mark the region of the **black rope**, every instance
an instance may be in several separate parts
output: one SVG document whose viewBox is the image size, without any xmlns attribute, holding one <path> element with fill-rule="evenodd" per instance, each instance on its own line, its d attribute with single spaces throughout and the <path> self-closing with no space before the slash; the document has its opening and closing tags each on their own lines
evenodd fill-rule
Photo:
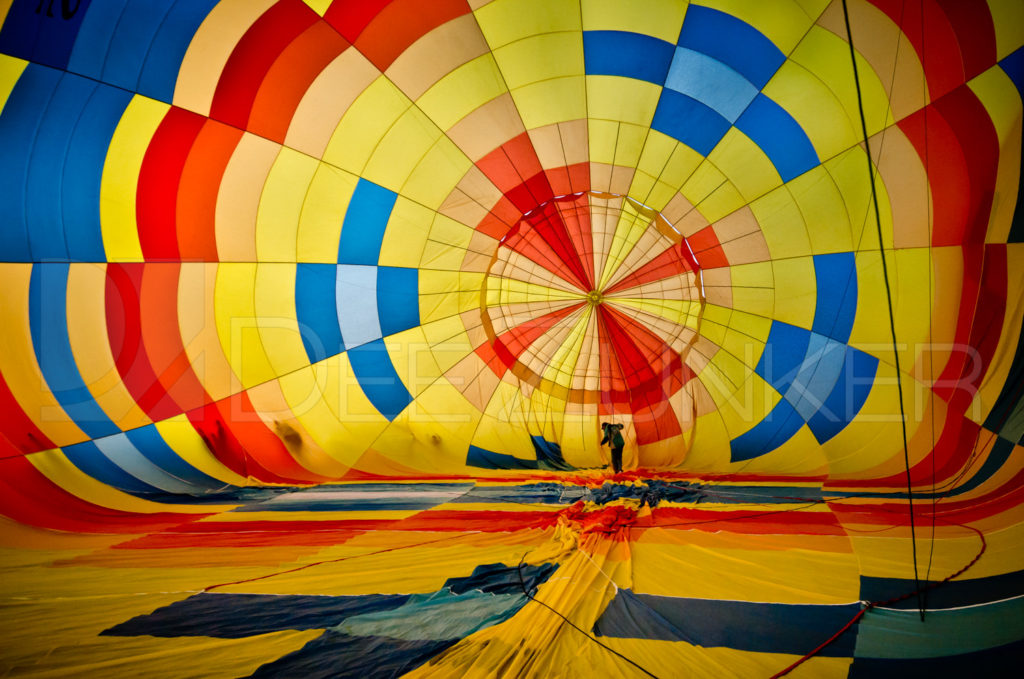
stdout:
<svg viewBox="0 0 1024 679">
<path fill-rule="evenodd" d="M 914 519 L 913 499 L 906 425 L 906 416 L 904 410 L 900 363 L 896 340 L 896 334 L 892 301 L 892 294 L 889 281 L 877 193 L 875 186 L 874 168 L 871 157 L 870 146 L 856 60 L 856 55 L 851 32 L 847 0 L 842 0 L 844 18 L 851 58 L 859 112 L 868 166 L 868 172 L 876 224 L 879 240 L 879 249 L 887 298 L 888 313 L 892 338 L 901 418 L 901 427 L 906 474 L 911 535 L 915 588 L 918 592 L 917 598 L 920 617 L 924 621 L 924 605 L 920 590 L 916 544 L 916 533 Z"/>
<path fill-rule="evenodd" d="M 521 587 L 523 592 L 530 600 L 543 606 L 558 616 L 565 622 L 595 643 L 629 663 L 654 679 L 659 679 L 656 675 L 628 657 L 603 643 L 595 637 L 585 631 L 570 620 L 564 615 L 546 603 L 534 597 L 527 589 L 522 574 L 522 567 L 528 553 L 522 557 L 517 567 Z"/>
</svg>

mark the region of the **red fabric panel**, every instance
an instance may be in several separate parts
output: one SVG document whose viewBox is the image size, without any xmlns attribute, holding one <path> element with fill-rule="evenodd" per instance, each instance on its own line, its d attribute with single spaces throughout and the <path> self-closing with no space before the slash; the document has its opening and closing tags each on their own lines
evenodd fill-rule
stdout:
<svg viewBox="0 0 1024 679">
<path fill-rule="evenodd" d="M 976 77 L 996 63 L 997 59 L 994 23 L 988 7 L 985 3 L 969 3 L 962 0 L 939 0 L 939 4 L 949 20 L 951 26 L 956 35 L 962 58 L 966 81 Z"/>
<path fill-rule="evenodd" d="M 903 0 L 871 0 L 872 4 L 880 8 L 892 21 L 898 25 L 910 41 L 923 65 L 932 102 L 965 82 L 963 61 L 957 35 L 950 24 L 950 18 L 935 0 L 922 0 L 918 2 L 907 2 Z M 854 28 L 854 45 L 860 39 L 869 39 L 869 36 L 859 36 Z M 971 11 L 979 11 L 979 3 L 970 3 Z"/>
<path fill-rule="evenodd" d="M 686 245 L 677 245 L 673 244 L 641 267 L 607 288 L 604 292 L 605 295 L 639 286 L 643 284 L 683 275 L 692 269 L 683 254 Z"/>
<path fill-rule="evenodd" d="M 197 136 L 182 170 L 175 211 L 178 248 L 182 261 L 198 261 L 215 262 L 219 260 L 216 241 L 215 221 L 216 205 L 222 177 L 228 163 L 243 133 L 239 130 L 208 118 Z"/>
<path fill-rule="evenodd" d="M 217 405 L 221 417 L 230 423 L 230 430 L 251 461 L 255 461 L 261 468 L 270 472 L 273 478 L 282 479 L 290 483 L 323 483 L 333 479 L 313 473 L 306 469 L 295 460 L 282 441 L 259 416 L 246 393 L 242 392 L 220 401 Z"/>
<path fill-rule="evenodd" d="M 146 261 L 179 259 L 178 242 L 176 227 L 176 206 L 179 182 L 191 148 L 203 126 L 204 118 L 196 114 L 172 106 L 156 131 L 144 156 L 139 176 L 137 191 L 136 214 L 140 244 Z"/>
<path fill-rule="evenodd" d="M 368 59 L 382 71 L 386 71 L 396 58 L 418 39 L 440 25 L 472 11 L 465 0 L 431 0 L 427 2 L 420 0 L 393 0 L 372 19 L 359 36 L 356 46 Z"/>
<path fill-rule="evenodd" d="M 166 528 L 202 518 L 209 514 L 176 514 L 172 513 L 138 514 L 108 509 L 86 502 L 57 486 L 37 470 L 23 456 L 0 461 L 0 513 L 20 523 L 48 529 L 84 533 L 133 533 Z"/>
<path fill-rule="evenodd" d="M 697 263 L 701 269 L 710 269 L 730 266 L 729 261 L 723 250 L 712 225 L 704 228 L 686 239 L 695 256 Z"/>
<path fill-rule="evenodd" d="M 165 419 L 203 405 L 211 400 L 193 369 L 192 363 L 183 345 L 178 316 L 178 286 L 181 264 L 148 264 L 143 270 L 140 304 L 140 324 L 145 353 L 159 382 L 151 386 L 142 400 L 156 399 L 154 405 L 147 411 L 154 420 Z"/>
<path fill-rule="evenodd" d="M 167 406 L 159 404 L 168 396 L 152 367 L 142 339 L 142 325 L 140 305 L 143 275 L 146 265 L 141 263 L 110 263 L 107 267 L 107 277 L 105 306 L 108 336 L 115 364 L 125 386 L 141 409 L 153 420 L 161 419 L 157 414 L 170 412 Z"/>
<path fill-rule="evenodd" d="M 323 18 L 334 27 L 351 43 L 356 41 L 359 36 L 371 21 L 389 4 L 392 0 L 335 0 L 325 13 Z"/>
<path fill-rule="evenodd" d="M 308 88 L 323 69 L 350 45 L 332 27 L 324 22 L 316 22 L 285 48 L 268 71 L 257 92 L 248 121 L 248 129 L 254 133 L 283 144 L 295 111 Z"/>
<path fill-rule="evenodd" d="M 55 444 L 39 429 L 18 403 L 6 382 L 0 374 L 0 432 L 3 432 L 4 439 L 11 445 L 11 449 L 0 454 L 3 457 L 53 448 Z"/>
<path fill-rule="evenodd" d="M 260 86 L 268 72 L 286 47 L 311 26 L 320 20 L 319 16 L 301 0 L 280 0 L 257 19 L 238 43 L 228 60 L 221 75 L 212 102 L 210 116 L 241 129 L 245 129 Z"/>
</svg>

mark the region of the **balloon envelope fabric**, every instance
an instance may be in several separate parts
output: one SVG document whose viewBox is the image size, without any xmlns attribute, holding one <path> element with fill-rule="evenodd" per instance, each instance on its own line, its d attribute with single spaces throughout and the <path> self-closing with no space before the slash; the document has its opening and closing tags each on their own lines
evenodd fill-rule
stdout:
<svg viewBox="0 0 1024 679">
<path fill-rule="evenodd" d="M 1024 348 L 1024 211 L 1021 178 L 1024 6 L 1017 0 L 644 0 L 10 0 L 0 3 L 0 629 L 2 676 L 582 676 L 894 676 L 1010 673 L 1024 652 Z M 625 472 L 613 474 L 601 423 L 623 424 Z"/>
</svg>

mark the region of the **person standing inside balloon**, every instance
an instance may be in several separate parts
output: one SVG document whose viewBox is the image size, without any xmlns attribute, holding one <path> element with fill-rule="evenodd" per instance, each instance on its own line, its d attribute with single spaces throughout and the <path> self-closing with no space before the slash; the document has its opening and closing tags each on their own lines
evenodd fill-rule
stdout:
<svg viewBox="0 0 1024 679">
<path fill-rule="evenodd" d="M 624 424 L 614 424 L 603 422 L 602 425 L 603 437 L 599 445 L 607 444 L 611 447 L 613 469 L 616 474 L 622 472 L 622 458 L 625 441 L 620 431 L 624 428 Z"/>
</svg>

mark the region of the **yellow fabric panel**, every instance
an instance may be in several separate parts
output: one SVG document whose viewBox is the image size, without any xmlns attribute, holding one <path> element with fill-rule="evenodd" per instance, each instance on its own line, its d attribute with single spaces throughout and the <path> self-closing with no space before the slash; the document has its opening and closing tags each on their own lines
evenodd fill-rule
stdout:
<svg viewBox="0 0 1024 679">
<path fill-rule="evenodd" d="M 380 75 L 380 71 L 356 49 L 350 47 L 325 67 L 307 89 L 293 115 L 285 141 L 286 145 L 317 158 L 322 157 L 332 135 L 342 117 L 359 95 Z"/>
<path fill-rule="evenodd" d="M 610 164 L 614 164 L 616 146 L 620 125 L 614 121 L 597 120 L 587 117 L 589 155 L 590 161 Z"/>
<path fill-rule="evenodd" d="M 575 0 L 494 0 L 474 12 L 481 29 L 492 50 L 520 39 L 538 34 L 562 31 L 581 31 L 580 4 Z"/>
<path fill-rule="evenodd" d="M 240 486 L 248 485 L 247 479 L 230 470 L 211 453 L 185 414 L 183 414 L 156 423 L 155 426 L 161 437 L 173 451 L 190 465 L 204 473 L 225 483 Z"/>
<path fill-rule="evenodd" d="M 95 402 L 120 430 L 127 430 L 148 424 L 151 420 L 140 408 L 123 383 L 111 352 L 105 313 L 106 266 L 102 264 L 74 263 L 69 266 L 66 310 L 69 341 L 77 369 Z"/>
<path fill-rule="evenodd" d="M 677 190 L 701 162 L 702 158 L 699 154 L 676 140 L 655 130 L 651 130 L 647 136 L 640 156 L 636 166 L 638 170 L 667 183 Z M 644 203 L 659 210 L 658 205 L 645 199 Z M 636 193 L 631 189 L 630 195 L 637 196 L 643 193 Z M 665 201 L 660 204 L 664 206 Z"/>
<path fill-rule="evenodd" d="M 487 405 L 487 413 L 482 416 L 471 440 L 471 444 L 486 450 L 500 452 L 524 460 L 532 460 L 536 458 L 536 452 L 532 442 L 523 427 L 522 417 L 516 411 L 515 402 L 521 398 L 517 387 L 501 382 Z M 509 420 L 509 415 L 516 416 L 514 420 Z"/>
<path fill-rule="evenodd" d="M 772 315 L 774 319 L 807 329 L 812 329 L 817 294 L 813 259 L 809 257 L 798 257 L 793 259 L 775 260 L 771 262 L 774 284 L 775 306 Z M 859 308 L 869 308 L 862 297 L 858 296 Z"/>
<path fill-rule="evenodd" d="M 380 141 L 393 125 L 412 104 L 408 98 L 392 83 L 382 75 L 362 91 L 341 118 L 323 154 L 323 160 L 340 168 L 360 175 Z"/>
<path fill-rule="evenodd" d="M 490 51 L 472 13 L 467 13 L 431 30 L 407 47 L 386 70 L 385 74 L 411 99 L 416 100 L 429 88 L 462 65 Z"/>
<path fill-rule="evenodd" d="M 751 25 L 773 42 L 785 54 L 789 54 L 800 41 L 806 32 L 829 3 L 828 0 L 815 0 L 807 6 L 803 6 L 794 0 L 780 0 L 769 3 L 753 3 L 743 0 L 701 0 L 700 4 L 705 5 L 732 15 Z"/>
<path fill-rule="evenodd" d="M 448 196 L 452 194 L 454 188 L 473 166 L 468 157 L 447 137 L 441 136 L 427 152 L 418 165 L 414 168 L 401 188 L 402 194 L 432 209 L 438 209 Z"/>
<path fill-rule="evenodd" d="M 369 159 L 362 175 L 367 179 L 392 190 L 400 190 L 412 172 L 443 133 L 418 107 L 410 107 L 400 116 L 382 138 Z"/>
<path fill-rule="evenodd" d="M 705 647 L 669 641 L 615 638 L 603 638 L 601 642 L 637 662 L 658 677 L 686 676 L 695 679 L 719 679 L 726 676 L 745 677 L 769 677 L 796 662 L 801 656 L 784 654 L 747 652 L 725 647 Z M 846 679 L 854 658 L 846 657 L 824 657 L 819 655 L 809 659 L 785 676 L 795 679 Z M 607 666 L 609 653 L 605 652 L 601 657 L 592 659 L 594 666 Z M 621 661 L 616 661 L 624 673 L 636 670 Z"/>
<path fill-rule="evenodd" d="M 759 344 L 767 341 L 772 323 L 770 319 L 760 315 L 756 315 L 733 309 L 729 321 L 729 327 L 722 348 L 743 359 L 752 369 L 757 363 L 757 359 L 753 357 L 761 352 Z M 752 338 L 757 342 L 751 342 Z"/>
<path fill-rule="evenodd" d="M 136 224 L 136 192 L 138 179 L 144 157 L 153 135 L 169 109 L 169 105 L 138 95 L 134 95 L 121 118 L 108 148 L 102 176 L 100 192 L 100 212 L 102 235 L 107 261 L 142 261 L 143 257 Z"/>
<path fill-rule="evenodd" d="M 744 198 L 744 202 L 748 202 L 780 185 L 782 181 L 773 164 L 759 146 L 736 128 L 732 126 L 706 159 L 728 178 Z"/>
<path fill-rule="evenodd" d="M 821 446 L 829 460 L 829 473 L 831 478 L 859 478 L 868 470 L 877 478 L 905 472 L 902 441 L 902 427 L 899 417 L 899 400 L 894 368 L 888 363 L 880 362 L 872 387 L 864 404 L 853 421 L 834 437 Z M 913 389 L 904 389 L 904 404 L 906 412 L 913 413 Z M 905 383 L 909 386 L 911 380 L 904 376 Z M 916 462 L 911 454 L 911 465 Z"/>
<path fill-rule="evenodd" d="M 473 59 L 453 70 L 435 83 L 416 101 L 417 106 L 442 130 L 447 130 L 468 114 L 507 91 L 507 87 L 493 55 L 488 53 Z"/>
<path fill-rule="evenodd" d="M 732 292 L 733 298 L 731 307 L 735 310 L 756 313 L 763 313 L 774 308 L 774 285 L 772 264 L 768 262 L 758 262 L 730 267 Z"/>
<path fill-rule="evenodd" d="M 308 365 L 309 361 L 299 329 L 295 304 L 295 290 L 296 268 L 295 264 L 273 263 L 262 263 L 257 265 L 254 289 L 254 311 L 259 320 L 259 332 L 261 343 L 276 376 Z"/>
<path fill-rule="evenodd" d="M 486 301 L 487 306 L 495 306 L 501 304 L 534 303 L 562 301 L 585 301 L 585 295 L 578 291 L 568 291 L 518 279 L 493 276 L 489 276 L 487 280 Z"/>
<path fill-rule="evenodd" d="M 662 91 L 662 87 L 642 80 L 614 76 L 590 75 L 586 78 L 587 104 L 587 113 L 590 119 L 603 119 L 621 121 L 642 126 L 650 126 Z"/>
<path fill-rule="evenodd" d="M 753 371 L 753 366 L 748 366 L 745 378 L 727 398 L 718 402 L 722 420 L 730 439 L 736 438 L 760 423 L 783 397 L 768 383 Z M 716 355 L 715 363 L 721 365 L 727 361 L 725 351 Z M 746 357 L 732 357 L 737 363 L 745 363 Z"/>
<path fill-rule="evenodd" d="M 257 259 L 262 262 L 297 262 L 297 244 L 300 213 L 303 209 L 309 187 L 319 164 L 317 160 L 286 147 L 282 147 L 271 168 L 260 196 L 255 232 Z"/>
<path fill-rule="evenodd" d="M 443 249 L 428 261 L 430 265 L 441 268 L 456 270 L 461 269 L 461 262 L 470 244 L 475 233 L 473 229 L 442 214 L 436 212 L 429 227 L 429 243 L 444 246 L 451 251 L 450 255 L 443 255 Z M 428 264 L 425 260 L 420 266 Z"/>
<path fill-rule="evenodd" d="M 547 33 L 527 37 L 494 50 L 493 55 L 503 78 L 509 90 L 515 90 L 530 84 L 546 80 L 574 76 L 581 76 L 585 74 L 582 35 L 578 30 L 569 32 Z"/>
<path fill-rule="evenodd" d="M 801 257 L 811 254 L 811 246 L 807 225 L 799 207 L 786 187 L 781 187 L 750 203 L 750 208 L 760 226 L 773 260 L 778 261 L 790 258 Z"/>
<path fill-rule="evenodd" d="M 849 539 L 843 536 L 749 534 L 654 528 L 646 530 L 631 544 L 635 592 L 665 596 L 785 603 L 836 604 L 858 600 L 860 587 L 858 564 Z M 764 505 L 724 505 L 728 513 L 754 514 L 766 510 Z M 819 508 L 799 510 L 800 505 L 772 504 L 771 510 L 795 510 L 799 513 L 818 512 Z"/>
<path fill-rule="evenodd" d="M 257 260 L 257 222 L 262 191 L 281 149 L 279 144 L 246 132 L 242 137 L 226 167 L 219 189 L 215 217 L 218 257 L 221 262 L 251 262 Z"/>
<path fill-rule="evenodd" d="M 1024 6 L 1014 0 L 988 0 L 988 8 L 991 14 L 995 31 L 997 54 L 997 59 L 1001 60 L 1024 45 Z"/>
<path fill-rule="evenodd" d="M 26 459 L 41 473 L 62 489 L 89 503 L 110 509 L 146 514 L 167 512 L 185 514 L 204 514 L 231 510 L 236 505 L 164 504 L 144 499 L 131 495 L 99 481 L 78 469 L 59 448 L 27 455 Z"/>
<path fill-rule="evenodd" d="M 695 471 L 714 470 L 726 468 L 730 460 L 730 436 L 721 415 L 716 409 L 707 414 L 698 416 L 693 428 L 697 434 L 687 455 L 686 462 L 687 468 Z M 699 378 L 702 385 L 707 384 L 703 372 Z"/>
<path fill-rule="evenodd" d="M 398 196 L 391 214 L 384 234 L 378 262 L 383 266 L 391 266 L 413 268 L 419 267 L 425 244 L 435 213 L 429 209 L 400 195 Z"/>
<path fill-rule="evenodd" d="M 173 102 L 175 106 L 187 109 L 205 116 L 209 115 L 211 104 L 223 70 L 235 47 L 254 22 L 273 4 L 275 0 L 227 0 L 214 6 L 192 37 L 179 69 Z"/>
<path fill-rule="evenodd" d="M 438 365 L 425 334 L 419 326 L 390 336 L 386 341 L 388 355 L 401 379 L 403 384 L 414 398 L 418 396 L 443 374 Z"/>
<path fill-rule="evenodd" d="M 825 254 L 839 252 L 849 252 L 854 249 L 848 213 L 833 179 L 822 166 L 818 166 L 786 183 L 786 187 L 805 222 L 807 237 L 813 254 Z"/>
<path fill-rule="evenodd" d="M 736 357 L 719 350 L 700 373 L 698 377 L 714 399 L 717 407 L 723 407 L 728 401 L 732 400 L 737 392 L 751 376 L 752 370 Z M 745 407 L 744 403 L 737 401 L 734 405 L 738 407 Z"/>
<path fill-rule="evenodd" d="M 341 229 L 346 211 L 358 181 L 358 177 L 325 163 L 320 163 L 309 181 L 299 218 L 296 248 L 296 262 L 337 264 Z"/>
<path fill-rule="evenodd" d="M 255 310 L 255 290 L 257 263 L 221 263 L 217 272 L 214 294 L 214 305 L 217 331 L 223 352 L 244 387 L 249 387 L 274 378 L 277 374 L 270 362 L 262 343 L 261 332 L 262 328 L 273 323 L 275 319 L 260 319 Z"/>
<path fill-rule="evenodd" d="M 1021 145 L 1021 124 L 1022 112 L 1021 99 L 1014 84 L 1000 67 L 995 66 L 969 82 L 968 85 L 984 106 L 998 135 L 1000 150 L 999 165 L 996 177 L 995 199 L 993 203 L 986 242 L 1002 243 L 1007 241 L 1013 218 L 1015 202 L 1009 198 L 1019 190 L 1016 178 L 1020 167 Z"/>
<path fill-rule="evenodd" d="M 2 112 L 10 94 L 29 62 L 4 54 L 0 56 L 0 112 Z M 0 17 L 0 25 L 2 25 L 2 17 Z"/>
<path fill-rule="evenodd" d="M 1 263 L 0 268 L 0 316 L 3 320 L 4 330 L 0 335 L 0 373 L 18 403 L 29 418 L 57 445 L 66 445 L 90 438 L 70 419 L 47 386 L 37 360 L 31 332 L 29 312 L 29 293 L 32 265 L 19 263 Z"/>
<path fill-rule="evenodd" d="M 596 287 L 600 289 L 605 288 L 616 273 L 630 252 L 647 230 L 648 221 L 642 218 L 630 203 L 625 202 L 616 224 L 614 235 L 603 269 L 602 276 Z"/>
<path fill-rule="evenodd" d="M 880 526 L 866 525 L 862 527 L 846 526 L 861 564 L 861 570 L 864 576 L 913 579 L 912 545 L 907 528 L 879 531 Z M 941 580 L 967 565 L 981 549 L 980 537 L 965 528 L 938 524 L 935 542 L 930 539 L 930 528 L 926 531 L 918 531 L 917 548 L 919 569 L 931 553 L 931 580 Z M 970 579 L 982 578 L 1011 572 L 1019 566 L 1024 555 L 1024 528 L 1017 524 L 1009 528 L 985 534 L 987 550 L 965 576 Z"/>
<path fill-rule="evenodd" d="M 531 129 L 557 123 L 585 118 L 587 114 L 587 97 L 585 76 L 579 75 L 537 82 L 511 91 L 512 96 L 521 115 L 525 128 Z"/>
<path fill-rule="evenodd" d="M 215 400 L 220 400 L 241 390 L 241 385 L 230 364 L 218 334 L 215 310 L 215 292 L 218 269 L 223 265 L 215 263 L 187 262 L 181 264 L 178 293 L 178 323 L 183 345 L 191 366 L 208 394 Z"/>
<path fill-rule="evenodd" d="M 722 218 L 743 206 L 747 202 L 738 191 L 721 172 L 710 163 L 704 162 L 697 168 L 680 189 L 680 193 L 694 205 L 696 209 L 708 222 L 712 223 Z"/>
<path fill-rule="evenodd" d="M 316 443 L 332 457 L 349 467 L 353 466 L 363 452 L 387 425 L 387 421 L 370 403 L 360 388 L 345 354 L 338 354 L 322 361 L 309 368 L 297 370 L 280 378 L 281 389 L 293 412 Z"/>
<path fill-rule="evenodd" d="M 557 347 L 542 378 L 552 381 L 561 386 L 568 388 L 572 385 L 575 366 L 579 359 L 586 335 L 587 328 L 593 314 L 593 306 L 587 305 L 573 325 L 568 335 Z"/>
<path fill-rule="evenodd" d="M 303 2 L 319 15 L 323 16 L 331 4 L 332 0 L 303 0 Z"/>
<path fill-rule="evenodd" d="M 686 5 L 675 0 L 648 0 L 644 2 L 643 11 L 637 11 L 636 7 L 614 0 L 583 0 L 581 3 L 583 31 L 603 30 L 620 31 L 647 34 L 673 44 L 677 43 L 685 13 Z"/>
<path fill-rule="evenodd" d="M 375 531 L 354 538 L 342 545 L 327 548 L 308 561 L 313 564 L 309 568 L 252 582 L 220 588 L 221 592 L 284 594 L 343 595 L 432 592 L 441 588 L 448 578 L 469 576 L 480 563 L 501 563 L 517 564 L 530 543 L 524 544 L 524 536 L 518 534 L 432 533 L 405 531 Z M 390 552 L 400 549 L 400 559 Z"/>
<path fill-rule="evenodd" d="M 819 476 L 830 472 L 830 461 L 821 450 L 821 446 L 809 428 L 804 424 L 793 437 L 771 452 L 747 461 L 737 462 L 735 466 L 744 473 L 769 475 L 774 474 L 785 474 L 799 476 Z"/>
<path fill-rule="evenodd" d="M 878 250 L 878 231 L 875 221 L 870 184 L 866 171 L 867 164 L 863 148 L 857 146 L 842 154 L 823 163 L 836 185 L 850 220 L 851 235 L 856 250 Z M 875 178 L 879 209 L 882 218 L 883 234 L 887 248 L 892 246 L 892 235 L 891 214 L 888 210 L 888 203 L 882 178 L 876 174 Z M 876 138 L 872 142 L 873 152 L 877 152 L 880 140 Z"/>
</svg>

